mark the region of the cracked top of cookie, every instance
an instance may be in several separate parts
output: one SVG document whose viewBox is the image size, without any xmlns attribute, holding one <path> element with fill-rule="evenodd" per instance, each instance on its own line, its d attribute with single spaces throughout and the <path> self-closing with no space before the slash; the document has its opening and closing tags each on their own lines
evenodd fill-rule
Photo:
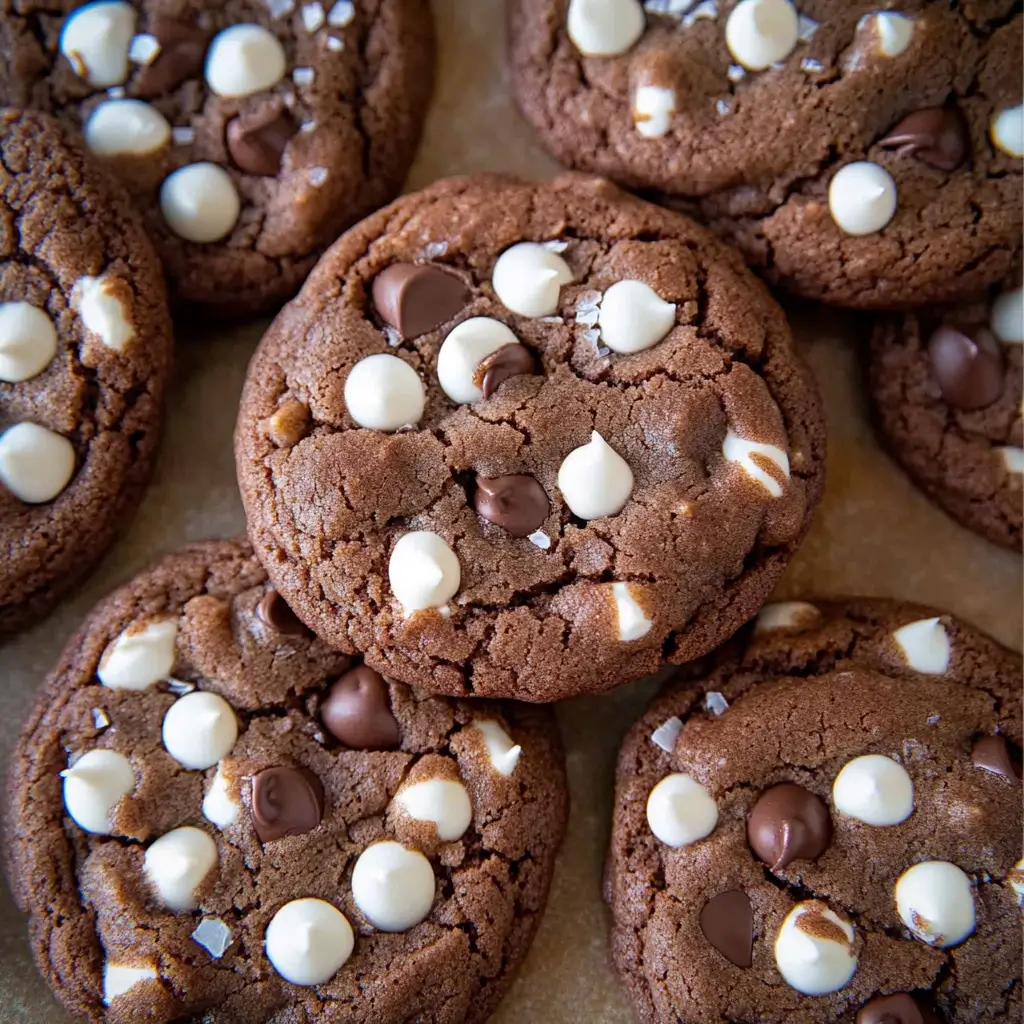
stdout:
<svg viewBox="0 0 1024 1024">
<path fill-rule="evenodd" d="M 774 283 L 823 302 L 866 308 L 905 308 L 970 296 L 1005 276 L 1020 249 L 1023 138 L 1021 8 L 1012 0 L 952 4 L 944 0 L 908 0 L 890 8 L 865 0 L 509 0 L 512 78 L 521 105 L 549 148 L 568 166 L 609 176 L 628 187 L 695 199 L 693 207 Z"/>
<path fill-rule="evenodd" d="M 425 0 L 131 0 L 31 0 L 0 16 L 0 102 L 53 112 L 81 134 L 86 147 L 116 173 L 141 207 L 177 298 L 203 304 L 244 315 L 275 306 L 293 294 L 323 248 L 346 227 L 389 200 L 398 191 L 413 158 L 430 89 L 433 64 L 432 20 Z"/>
<path fill-rule="evenodd" d="M 498 176 L 450 180 L 399 201 L 344 236 L 322 260 L 303 292 L 274 322 L 251 363 L 235 436 L 240 485 L 257 554 L 300 618 L 327 641 L 404 681 L 436 692 L 545 701 L 603 688 L 706 653 L 757 611 L 807 528 L 821 491 L 824 430 L 814 381 L 796 354 L 784 315 L 732 252 L 685 218 L 630 198 L 604 181 L 569 175 L 543 186 Z"/>
<path fill-rule="evenodd" d="M 490 1015 L 532 939 L 546 896 L 566 813 L 565 779 L 557 728 L 550 710 L 489 702 L 469 703 L 424 697 L 329 649 L 295 620 L 244 542 L 199 544 L 172 555 L 114 594 L 96 610 L 44 686 L 11 762 L 6 858 L 16 900 L 29 919 L 31 945 L 41 972 L 67 1009 L 92 1021 L 211 1019 L 237 1021 L 483 1020 Z"/>
<path fill-rule="evenodd" d="M 950 615 L 896 602 L 865 601 L 768 604 L 746 637 L 666 687 L 626 737 L 619 760 L 606 898 L 613 912 L 612 956 L 643 1020 L 817 1024 L 938 1024 L 967 1024 L 1016 1018 L 1021 1008 L 1021 939 L 1018 902 L 1024 891 L 1021 839 L 1021 658 Z"/>
<path fill-rule="evenodd" d="M 0 577 L 0 633 L 37 618 L 101 555 L 142 491 L 154 455 L 172 349 L 171 328 L 161 270 L 138 217 L 124 194 L 70 145 L 56 122 L 42 114 L 0 110 L 0 550 L 5 551 Z"/>
</svg>

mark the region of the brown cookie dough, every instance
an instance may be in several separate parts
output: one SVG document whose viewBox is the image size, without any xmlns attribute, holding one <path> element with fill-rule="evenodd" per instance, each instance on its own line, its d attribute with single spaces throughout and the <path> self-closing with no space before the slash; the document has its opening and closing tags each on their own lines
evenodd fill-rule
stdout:
<svg viewBox="0 0 1024 1024">
<path fill-rule="evenodd" d="M 898 317 L 880 318 L 873 326 L 868 354 L 868 379 L 875 420 L 883 442 L 929 497 L 967 527 L 1006 547 L 1021 549 L 1024 454 L 1022 430 L 1022 350 L 1024 315 L 1020 278 L 1016 274 L 982 300 L 953 307 L 927 308 Z"/>
<path fill-rule="evenodd" d="M 342 231 L 398 193 L 414 156 L 433 80 L 433 27 L 427 0 L 138 0 L 82 4 L 75 0 L 33 0 L 0 9 L 0 101 L 54 112 L 85 137 L 86 144 L 111 165 L 143 211 L 176 299 L 241 316 L 276 306 L 294 293 L 323 249 Z"/>
<path fill-rule="evenodd" d="M 0 551 L 0 634 L 13 631 L 39 619 L 94 565 L 110 545 L 141 497 L 155 453 L 172 350 L 170 319 L 160 267 L 139 218 L 120 189 L 66 140 L 58 123 L 43 115 L 0 109 Z"/>
<path fill-rule="evenodd" d="M 559 0 L 509 0 L 511 76 L 520 104 L 552 153 L 568 166 L 605 175 L 632 189 L 653 191 L 693 212 L 743 251 L 748 261 L 772 283 L 834 305 L 878 309 L 906 308 L 974 295 L 1005 276 L 1021 246 L 1022 194 L 1021 136 L 1022 24 L 1020 6 L 1012 0 L 951 4 L 944 0 L 909 0 L 892 10 L 864 0 Z"/>
<path fill-rule="evenodd" d="M 7 868 L 15 898 L 29 918 L 30 941 L 39 969 L 67 1010 L 88 1021 L 350 1022 L 481 1022 L 492 1013 L 527 950 L 544 907 L 568 799 L 558 729 L 548 708 L 428 698 L 357 665 L 293 624 L 246 543 L 224 541 L 191 546 L 157 564 L 98 606 L 41 691 L 10 763 Z M 380 718 L 390 719 L 391 731 L 381 743 Z"/>
<path fill-rule="evenodd" d="M 250 367 L 235 435 L 239 477 L 251 538 L 272 579 L 302 620 L 327 641 L 410 684 L 439 693 L 549 701 L 604 688 L 707 653 L 757 611 L 802 538 L 822 492 L 824 429 L 815 383 L 794 348 L 783 314 L 734 253 L 688 219 L 626 196 L 604 181 L 569 175 L 543 186 L 491 175 L 444 181 L 399 201 L 349 232 L 326 255 L 298 298 L 274 321 Z"/>
<path fill-rule="evenodd" d="M 1021 854 L 1021 659 L 954 617 L 916 606 L 881 600 L 769 604 L 739 641 L 667 685 L 627 736 L 620 753 L 605 894 L 613 915 L 611 944 L 614 962 L 643 1022 L 798 1024 L 982 1024 L 1019 1019 L 1021 1011 L 1021 936 L 1018 900 L 1024 893 Z"/>
</svg>

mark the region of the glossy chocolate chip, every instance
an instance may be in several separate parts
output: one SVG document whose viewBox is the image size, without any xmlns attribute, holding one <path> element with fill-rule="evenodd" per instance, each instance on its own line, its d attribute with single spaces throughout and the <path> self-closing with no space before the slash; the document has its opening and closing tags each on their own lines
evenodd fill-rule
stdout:
<svg viewBox="0 0 1024 1024">
<path fill-rule="evenodd" d="M 1013 756 L 1005 738 L 999 735 L 982 736 L 975 742 L 972 749 L 972 759 L 975 766 L 989 772 L 1014 781 L 1021 781 L 1021 764 Z"/>
<path fill-rule="evenodd" d="M 699 918 L 700 927 L 707 941 L 730 962 L 739 967 L 750 967 L 752 963 L 753 933 L 753 914 L 749 897 L 742 890 L 730 890 L 718 894 L 710 899 L 702 909 Z"/>
<path fill-rule="evenodd" d="M 524 345 L 517 343 L 511 343 L 500 348 L 483 359 L 476 369 L 474 376 L 475 381 L 482 390 L 485 398 L 490 397 L 502 382 L 512 377 L 520 375 L 530 375 L 536 372 L 536 364 L 532 352 Z"/>
<path fill-rule="evenodd" d="M 167 95 L 188 79 L 201 77 L 210 35 L 197 28 L 168 17 L 158 16 L 151 19 L 147 30 L 148 34 L 154 36 L 160 45 L 160 49 L 153 61 L 139 68 L 133 80 L 134 91 L 139 97 L 152 98 Z"/>
<path fill-rule="evenodd" d="M 755 854 L 773 870 L 781 870 L 797 858 L 814 860 L 828 848 L 832 834 L 832 826 L 827 805 L 816 795 L 796 784 L 782 783 L 764 792 L 751 811 L 747 825 L 748 841 Z"/>
<path fill-rule="evenodd" d="M 382 676 L 365 665 L 360 665 L 341 676 L 332 686 L 328 696 L 321 706 L 320 713 L 324 725 L 331 734 L 347 747 L 362 750 L 382 750 L 397 749 L 401 739 L 398 723 L 390 709 L 388 687 Z"/>
<path fill-rule="evenodd" d="M 970 336 L 948 325 L 943 325 L 933 333 L 928 343 L 928 352 L 932 373 L 946 401 L 955 408 L 966 411 L 984 408 L 998 399 L 1004 390 L 1005 368 L 1002 347 L 987 328 L 977 328 Z"/>
<path fill-rule="evenodd" d="M 306 628 L 285 601 L 283 597 L 274 589 L 270 589 L 261 600 L 257 608 L 257 615 L 268 627 L 278 633 L 286 635 L 300 635 L 306 633 Z"/>
<path fill-rule="evenodd" d="M 874 997 L 858 1011 L 855 1024 L 940 1024 L 938 1017 L 928 1009 L 921 1007 L 907 992 Z"/>
<path fill-rule="evenodd" d="M 550 508 L 546 493 L 533 476 L 516 474 L 493 478 L 477 477 L 474 499 L 474 508 L 485 520 L 503 528 L 514 537 L 526 537 L 535 532 L 546 520 Z"/>
<path fill-rule="evenodd" d="M 229 122 L 226 133 L 227 146 L 233 162 L 243 172 L 257 176 L 274 177 L 279 173 L 284 152 L 290 140 L 296 132 L 296 123 L 288 112 L 271 107 L 254 113 L 240 115 Z"/>
<path fill-rule="evenodd" d="M 324 808 L 324 791 L 320 780 L 310 771 L 301 767 L 277 766 L 262 770 L 252 778 L 251 818 L 258 837 L 263 844 L 289 836 L 295 836 L 311 832 L 322 821 Z"/>
<path fill-rule="evenodd" d="M 398 263 L 387 268 L 374 279 L 372 286 L 372 296 L 374 307 L 383 321 L 398 331 L 403 338 L 414 338 L 429 332 L 452 319 L 469 302 L 470 291 L 458 277 L 434 265 L 424 264 Z"/>
<path fill-rule="evenodd" d="M 883 148 L 896 149 L 902 154 L 911 156 L 931 166 L 947 171 L 954 170 L 963 164 L 970 150 L 970 139 L 967 124 L 961 112 L 954 108 L 925 108 L 912 113 L 899 122 L 878 144 Z"/>
</svg>

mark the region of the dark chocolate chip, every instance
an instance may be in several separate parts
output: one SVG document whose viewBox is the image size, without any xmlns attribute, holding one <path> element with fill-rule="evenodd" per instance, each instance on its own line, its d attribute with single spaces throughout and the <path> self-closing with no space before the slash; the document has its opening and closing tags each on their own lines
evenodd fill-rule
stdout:
<svg viewBox="0 0 1024 1024">
<path fill-rule="evenodd" d="M 954 108 L 925 108 L 912 113 L 899 122 L 878 144 L 883 148 L 896 149 L 902 154 L 911 156 L 929 165 L 945 171 L 952 171 L 963 164 L 970 150 L 970 137 L 966 122 L 961 112 Z"/>
<path fill-rule="evenodd" d="M 921 1007 L 907 992 L 875 997 L 861 1007 L 856 1016 L 856 1024 L 940 1024 L 938 1017 L 928 1009 Z"/>
<path fill-rule="evenodd" d="M 235 165 L 245 173 L 265 177 L 274 177 L 279 173 L 284 152 L 290 140 L 296 132 L 296 123 L 289 113 L 272 106 L 252 113 L 239 115 L 229 122 L 226 133 L 227 147 Z"/>
<path fill-rule="evenodd" d="M 396 749 L 400 744 L 400 733 L 398 723 L 390 709 L 388 687 L 382 676 L 365 665 L 359 665 L 341 676 L 332 686 L 328 696 L 320 708 L 321 719 L 328 731 L 347 747 L 362 750 L 383 750 Z"/>
<path fill-rule="evenodd" d="M 500 348 L 483 359 L 474 371 L 474 381 L 482 390 L 485 398 L 490 397 L 502 382 L 511 377 L 525 374 L 529 375 L 536 372 L 536 366 L 533 354 L 526 346 L 518 343 L 511 343 Z"/>
<path fill-rule="evenodd" d="M 1013 756 L 1005 738 L 999 735 L 992 735 L 979 738 L 974 744 L 972 750 L 972 758 L 975 766 L 989 772 L 1014 781 L 1021 781 L 1021 764 Z"/>
<path fill-rule="evenodd" d="M 941 326 L 932 335 L 928 343 L 928 354 L 933 375 L 946 401 L 955 408 L 966 411 L 984 408 L 998 399 L 1002 393 L 1005 379 L 1004 356 L 1000 344 L 987 328 L 977 328 L 971 337 L 950 326 Z"/>
<path fill-rule="evenodd" d="M 831 840 L 832 826 L 827 806 L 819 797 L 798 785 L 790 783 L 781 783 L 764 792 L 751 811 L 747 826 L 748 841 L 755 854 L 774 871 L 784 868 L 795 859 L 815 859 L 826 850 Z"/>
<path fill-rule="evenodd" d="M 374 279 L 372 286 L 373 304 L 382 320 L 399 332 L 403 338 L 414 338 L 429 332 L 451 320 L 470 300 L 470 291 L 459 278 L 435 265 L 424 264 L 398 263 L 387 268 Z"/>
<path fill-rule="evenodd" d="M 160 45 L 160 50 L 153 61 L 139 68 L 132 82 L 135 94 L 141 97 L 150 98 L 167 95 L 188 79 L 201 77 L 203 70 L 206 51 L 211 35 L 197 28 L 168 17 L 158 16 L 150 20 L 148 33 L 156 38 Z"/>
<path fill-rule="evenodd" d="M 278 633 L 288 635 L 301 635 L 306 633 L 306 628 L 285 601 L 283 597 L 274 589 L 270 589 L 261 600 L 257 608 L 257 615 L 268 627 Z"/>
<path fill-rule="evenodd" d="M 750 967 L 752 963 L 753 931 L 753 914 L 749 897 L 742 890 L 730 890 L 718 894 L 710 899 L 702 909 L 699 918 L 700 928 L 709 943 L 734 965 L 745 968 Z"/>
<path fill-rule="evenodd" d="M 305 834 L 316 828 L 323 818 L 324 804 L 324 791 L 320 780 L 310 771 L 302 767 L 277 766 L 262 770 L 252 778 L 251 815 L 254 828 L 261 843 L 268 843 L 285 837 Z"/>
<path fill-rule="evenodd" d="M 550 508 L 546 493 L 533 476 L 515 474 L 493 478 L 477 477 L 474 508 L 485 520 L 503 528 L 511 535 L 517 537 L 526 537 L 535 532 L 546 520 Z"/>
</svg>

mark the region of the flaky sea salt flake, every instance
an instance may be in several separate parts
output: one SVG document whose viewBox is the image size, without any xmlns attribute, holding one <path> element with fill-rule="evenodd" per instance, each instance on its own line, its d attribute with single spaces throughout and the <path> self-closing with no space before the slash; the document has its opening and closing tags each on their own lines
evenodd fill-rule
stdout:
<svg viewBox="0 0 1024 1024">
<path fill-rule="evenodd" d="M 332 7 L 327 16 L 327 21 L 330 26 L 336 28 L 343 28 L 350 24 L 355 16 L 355 11 L 354 4 L 349 0 L 339 0 Z"/>
<path fill-rule="evenodd" d="M 645 0 L 644 6 L 647 11 L 653 13 L 669 15 L 679 17 L 692 7 L 696 0 Z"/>
<path fill-rule="evenodd" d="M 315 70 L 311 67 L 296 67 L 293 71 L 292 78 L 295 85 L 299 87 L 307 87 L 313 84 L 315 77 Z"/>
<path fill-rule="evenodd" d="M 162 47 L 156 36 L 143 33 L 133 37 L 128 51 L 129 59 L 134 63 L 140 65 L 149 65 L 154 61 L 161 51 Z"/>
<path fill-rule="evenodd" d="M 819 27 L 819 22 L 812 18 L 804 14 L 800 14 L 798 20 L 798 41 L 807 43 L 813 38 Z"/>
<path fill-rule="evenodd" d="M 568 247 L 568 241 L 557 239 L 553 239 L 541 243 L 545 249 L 557 253 L 563 253 Z"/>
<path fill-rule="evenodd" d="M 320 187 L 325 183 L 328 177 L 328 172 L 327 168 L 321 166 L 317 166 L 310 169 L 308 176 L 310 183 L 315 187 Z"/>
<path fill-rule="evenodd" d="M 172 128 L 172 138 L 176 145 L 191 145 L 195 140 L 195 129 L 190 126 L 177 126 Z"/>
<path fill-rule="evenodd" d="M 267 7 L 272 17 L 276 18 L 280 18 L 292 12 L 295 7 L 295 0 L 266 0 Z"/>
<path fill-rule="evenodd" d="M 204 917 L 199 924 L 191 934 L 192 939 L 207 950 L 214 959 L 220 959 L 233 941 L 232 931 L 220 917 Z"/>
<path fill-rule="evenodd" d="M 551 539 L 543 530 L 538 530 L 529 535 L 527 539 L 534 545 L 542 550 L 549 550 L 551 546 Z"/>
<path fill-rule="evenodd" d="M 727 76 L 730 82 L 736 83 L 742 80 L 746 75 L 746 70 L 740 65 L 734 65 L 729 66 L 727 73 Z"/>
<path fill-rule="evenodd" d="M 105 729 L 111 724 L 111 720 L 103 708 L 92 708 L 92 714 L 93 724 L 95 729 Z"/>
<path fill-rule="evenodd" d="M 691 27 L 699 20 L 716 20 L 718 16 L 718 8 L 714 0 L 704 0 L 691 11 L 685 15 L 682 20 L 682 24 L 685 29 Z"/>
<path fill-rule="evenodd" d="M 732 107 L 730 102 L 724 99 L 719 99 L 716 103 L 716 109 L 719 115 L 724 116 L 732 112 Z"/>
<path fill-rule="evenodd" d="M 171 678 L 167 679 L 168 689 L 177 696 L 182 696 L 190 693 L 196 690 L 196 684 Z"/>
<path fill-rule="evenodd" d="M 398 347 L 401 343 L 401 336 L 396 329 L 386 324 L 383 330 L 387 344 L 391 347 Z"/>
<path fill-rule="evenodd" d="M 672 753 L 676 742 L 683 727 L 681 719 L 677 717 L 671 717 L 655 729 L 651 735 L 651 741 L 665 752 Z"/>
<path fill-rule="evenodd" d="M 107 95 L 112 99 L 123 99 L 126 94 L 124 87 L 120 86 L 114 86 L 107 89 Z"/>
<path fill-rule="evenodd" d="M 422 251 L 423 258 L 430 259 L 435 259 L 445 255 L 448 250 L 448 242 L 443 240 L 429 242 Z"/>
<path fill-rule="evenodd" d="M 825 66 L 821 62 L 811 58 L 803 58 L 800 65 L 802 71 L 810 73 L 819 73 L 824 70 Z"/>
<path fill-rule="evenodd" d="M 314 33 L 322 27 L 325 21 L 325 14 L 321 3 L 317 2 L 304 4 L 301 10 L 302 19 L 305 30 L 310 33 Z"/>
<path fill-rule="evenodd" d="M 333 52 L 340 52 L 344 50 L 344 42 L 342 39 L 329 35 L 326 38 L 326 43 L 327 49 Z"/>
<path fill-rule="evenodd" d="M 720 716 L 728 709 L 729 705 L 722 693 L 715 691 L 709 691 L 705 696 L 705 706 L 708 711 L 716 716 Z"/>
</svg>

